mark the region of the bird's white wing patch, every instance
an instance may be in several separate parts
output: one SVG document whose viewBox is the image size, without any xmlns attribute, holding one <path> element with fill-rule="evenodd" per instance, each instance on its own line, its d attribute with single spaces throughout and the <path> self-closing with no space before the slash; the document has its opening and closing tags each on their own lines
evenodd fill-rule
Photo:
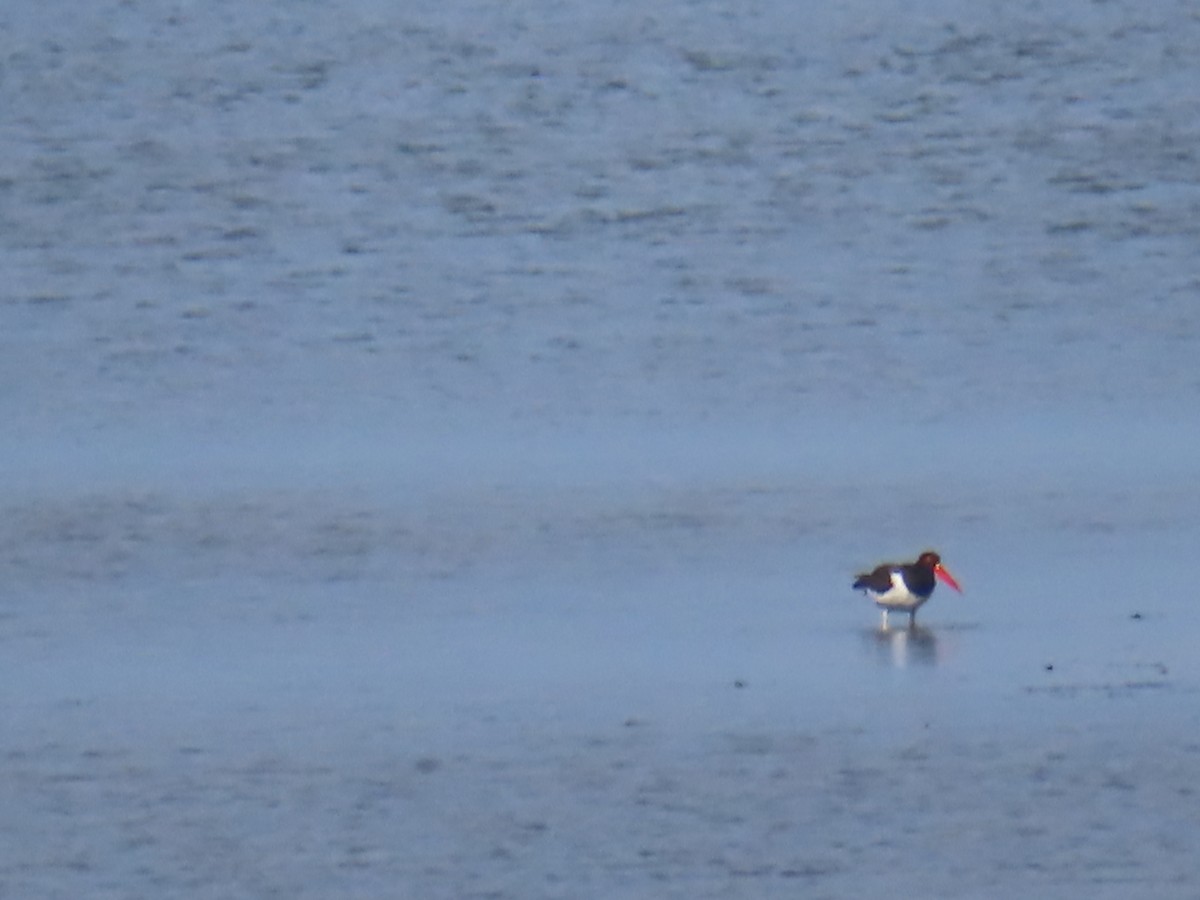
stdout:
<svg viewBox="0 0 1200 900">
<path fill-rule="evenodd" d="M 906 598 L 910 595 L 907 587 L 898 569 L 893 569 L 890 574 L 891 583 L 892 587 L 888 591 L 881 595 L 881 599 L 895 600 L 901 600 Z"/>
<path fill-rule="evenodd" d="M 910 605 L 915 598 L 910 592 L 901 575 L 899 569 L 893 569 L 890 574 L 891 587 L 886 591 L 874 595 L 875 602 L 879 604 L 905 606 Z"/>
</svg>

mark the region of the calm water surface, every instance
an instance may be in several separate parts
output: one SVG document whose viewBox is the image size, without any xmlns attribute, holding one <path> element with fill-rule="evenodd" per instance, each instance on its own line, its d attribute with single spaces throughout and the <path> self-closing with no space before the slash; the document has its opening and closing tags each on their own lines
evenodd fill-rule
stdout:
<svg viewBox="0 0 1200 900">
<path fill-rule="evenodd" d="M 4 606 L 0 613 L 5 717 L 0 893 L 17 896 L 720 897 L 922 895 L 1189 896 L 1195 891 L 1196 629 L 1187 585 L 1200 532 L 1197 445 L 1199 123 L 1192 59 L 1200 18 L 1181 1 L 961 8 L 961 4 L 860 2 L 815 14 L 765 0 L 728 11 L 709 4 L 342 4 L 335 10 L 275 3 L 153 9 L 123 2 L 17 7 L 2 12 L 0 234 L 6 277 L 0 304 Z M 875 609 L 848 589 L 853 571 L 935 545 L 967 589 L 933 597 L 916 632 L 877 633 Z"/>
</svg>

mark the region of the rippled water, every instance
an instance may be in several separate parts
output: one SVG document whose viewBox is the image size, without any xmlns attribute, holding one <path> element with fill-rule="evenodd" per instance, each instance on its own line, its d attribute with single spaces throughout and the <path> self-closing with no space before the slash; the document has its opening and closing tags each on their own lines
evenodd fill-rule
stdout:
<svg viewBox="0 0 1200 900">
<path fill-rule="evenodd" d="M 2 10 L 0 208 L 4 495 L 0 551 L 7 589 L 0 619 L 6 717 L 0 892 L 19 896 L 868 896 L 888 890 L 929 895 L 1188 896 L 1197 874 L 1189 833 L 1197 768 L 1195 630 L 1186 586 L 1199 530 L 1197 442 L 1200 163 L 1195 64 L 1200 18 L 1186 2 L 989 5 L 859 2 L 816 13 L 787 4 L 404 4 L 41 5 Z M 853 571 L 934 545 L 968 591 L 933 597 L 918 632 L 876 633 L 876 611 L 847 588 Z"/>
</svg>

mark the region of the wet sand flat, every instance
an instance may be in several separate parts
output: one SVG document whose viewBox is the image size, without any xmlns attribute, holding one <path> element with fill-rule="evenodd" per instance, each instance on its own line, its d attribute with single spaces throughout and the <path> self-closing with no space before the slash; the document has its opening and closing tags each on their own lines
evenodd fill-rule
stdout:
<svg viewBox="0 0 1200 900">
<path fill-rule="evenodd" d="M 1044 511 L 1018 497 L 955 529 L 953 551 L 967 595 L 935 594 L 917 630 L 876 631 L 876 612 L 835 564 L 871 498 L 850 487 L 715 487 L 711 482 L 667 489 L 496 487 L 465 507 L 412 491 L 412 507 L 373 503 L 361 488 L 212 500 L 169 494 L 73 499 L 52 516 L 45 502 L 8 512 L 7 552 L 44 568 L 37 603 L 5 617 L 6 886 L 25 897 L 150 888 L 167 896 L 231 894 L 485 896 L 837 896 L 898 890 L 982 897 L 1017 886 L 1048 896 L 1187 896 L 1196 873 L 1188 835 L 1198 765 L 1194 630 L 1185 600 L 1105 562 L 1105 547 L 1134 549 L 1165 584 L 1183 573 L 1174 546 L 1137 537 L 1146 526 L 1117 516 L 1099 538 L 1084 520 L 1051 542 L 1025 542 Z M 1040 577 L 1035 589 L 989 561 L 1017 546 Z M 1072 584 L 1089 559 L 1105 590 Z"/>
</svg>

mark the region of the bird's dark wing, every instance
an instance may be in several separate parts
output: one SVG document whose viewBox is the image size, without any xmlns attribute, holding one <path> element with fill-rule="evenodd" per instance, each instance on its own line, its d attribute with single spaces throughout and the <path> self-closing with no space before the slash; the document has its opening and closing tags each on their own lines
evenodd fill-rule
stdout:
<svg viewBox="0 0 1200 900">
<path fill-rule="evenodd" d="M 880 593 L 885 592 L 892 587 L 891 577 L 895 568 L 894 564 L 882 564 L 870 572 L 857 575 L 852 587 L 856 589 L 870 590 Z"/>
</svg>

